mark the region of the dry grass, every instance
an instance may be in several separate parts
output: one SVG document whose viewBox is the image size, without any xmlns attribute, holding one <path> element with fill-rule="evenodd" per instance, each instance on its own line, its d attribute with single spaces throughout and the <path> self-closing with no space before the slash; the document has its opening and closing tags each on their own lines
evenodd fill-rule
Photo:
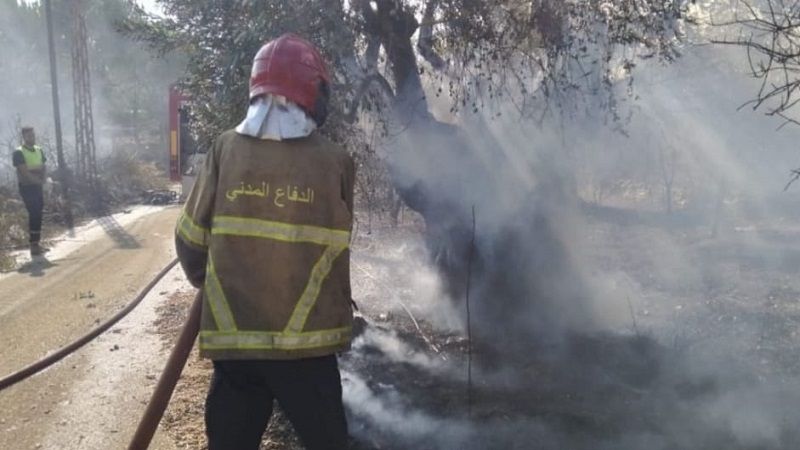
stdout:
<svg viewBox="0 0 800 450">
<path fill-rule="evenodd" d="M 144 162 L 138 159 L 133 155 L 122 152 L 116 152 L 104 160 L 101 164 L 101 175 L 104 192 L 107 196 L 106 200 L 114 204 L 127 203 L 139 200 L 142 192 L 149 190 L 168 189 L 168 178 L 154 163 Z"/>
<path fill-rule="evenodd" d="M 0 189 L 0 271 L 5 271 L 12 270 L 15 266 L 15 259 L 11 256 L 10 252 L 16 249 L 23 248 L 27 245 L 27 214 L 18 193 L 10 187 L 2 186 Z"/>
</svg>

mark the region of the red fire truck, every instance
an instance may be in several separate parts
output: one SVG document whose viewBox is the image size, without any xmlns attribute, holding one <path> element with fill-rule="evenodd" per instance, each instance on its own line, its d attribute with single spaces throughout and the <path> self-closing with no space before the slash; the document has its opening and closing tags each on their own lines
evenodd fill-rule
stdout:
<svg viewBox="0 0 800 450">
<path fill-rule="evenodd" d="M 189 128 L 189 110 L 191 106 L 191 99 L 182 93 L 177 86 L 173 85 L 170 89 L 169 96 L 169 158 L 170 180 L 181 183 L 181 191 L 180 196 L 182 200 L 187 196 L 195 181 L 198 171 L 202 166 L 205 155 L 205 151 L 198 145 Z"/>
</svg>

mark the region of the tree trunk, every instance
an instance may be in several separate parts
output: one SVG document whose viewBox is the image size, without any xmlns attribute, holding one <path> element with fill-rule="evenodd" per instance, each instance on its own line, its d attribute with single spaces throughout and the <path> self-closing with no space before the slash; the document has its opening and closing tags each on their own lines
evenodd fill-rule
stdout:
<svg viewBox="0 0 800 450">
<path fill-rule="evenodd" d="M 560 335 L 566 326 L 574 327 L 578 312 L 563 314 L 562 301 L 577 305 L 587 295 L 553 224 L 558 215 L 555 211 L 565 202 L 569 191 L 557 174 L 544 172 L 536 192 L 519 180 L 504 178 L 503 174 L 514 172 L 502 149 L 507 143 L 498 142 L 482 119 L 476 122 L 475 127 L 485 129 L 470 134 L 456 127 L 436 121 L 429 112 L 411 39 L 416 25 L 412 15 L 393 9 L 398 3 L 388 0 L 379 0 L 373 17 L 380 25 L 376 29 L 386 52 L 396 91 L 394 102 L 394 121 L 399 131 L 391 141 L 398 148 L 390 154 L 390 170 L 393 184 L 406 204 L 424 217 L 426 225 L 426 242 L 452 299 L 457 302 L 463 302 L 466 288 L 467 270 L 471 272 L 476 337 L 495 349 L 528 348 L 532 336 L 549 337 Z M 470 269 L 467 264 L 472 238 L 471 211 L 474 206 L 477 215 L 476 246 Z M 518 200 L 518 205 L 499 207 L 499 201 L 512 197 Z"/>
</svg>

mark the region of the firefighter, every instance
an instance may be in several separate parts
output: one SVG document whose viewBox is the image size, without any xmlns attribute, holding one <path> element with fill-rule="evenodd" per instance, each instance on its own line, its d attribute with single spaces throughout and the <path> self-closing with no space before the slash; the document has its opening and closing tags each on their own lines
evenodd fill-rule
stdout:
<svg viewBox="0 0 800 450">
<path fill-rule="evenodd" d="M 310 42 L 290 33 L 263 45 L 254 58 L 250 81 L 250 105 L 245 119 L 234 129 L 220 134 L 209 152 L 176 226 L 176 248 L 184 270 L 191 283 L 204 289 L 199 347 L 201 356 L 213 360 L 214 371 L 206 402 L 206 430 L 210 450 L 258 449 L 276 399 L 308 450 L 346 448 L 347 428 L 342 401 L 342 389 L 336 354 L 349 348 L 352 329 L 351 291 L 349 276 L 349 246 L 353 214 L 354 162 L 347 152 L 315 131 L 326 119 L 331 78 L 319 52 Z"/>
<path fill-rule="evenodd" d="M 36 144 L 36 137 L 33 127 L 22 127 L 21 132 L 23 143 L 13 152 L 12 161 L 17 173 L 19 191 L 28 213 L 28 222 L 30 253 L 32 257 L 42 255 L 42 249 L 40 245 L 43 209 L 44 205 L 43 187 L 46 177 L 46 159 L 42 148 Z"/>
</svg>

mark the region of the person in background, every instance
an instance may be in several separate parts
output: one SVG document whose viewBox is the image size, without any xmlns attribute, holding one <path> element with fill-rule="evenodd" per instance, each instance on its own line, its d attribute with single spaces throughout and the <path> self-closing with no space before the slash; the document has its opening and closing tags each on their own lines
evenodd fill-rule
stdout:
<svg viewBox="0 0 800 450">
<path fill-rule="evenodd" d="M 36 144 L 36 137 L 33 127 L 22 127 L 21 132 L 23 144 L 13 152 L 13 165 L 16 169 L 18 180 L 19 191 L 28 213 L 28 222 L 30 251 L 31 257 L 42 255 L 42 249 L 40 244 L 44 203 L 43 187 L 46 179 L 46 159 L 42 148 Z"/>
</svg>

